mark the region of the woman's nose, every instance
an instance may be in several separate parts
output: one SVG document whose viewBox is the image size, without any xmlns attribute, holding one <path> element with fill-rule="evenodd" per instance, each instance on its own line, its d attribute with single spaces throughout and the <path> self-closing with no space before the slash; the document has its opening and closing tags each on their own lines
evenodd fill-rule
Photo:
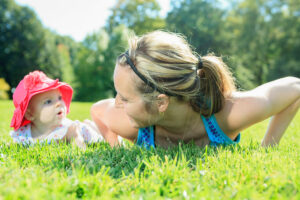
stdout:
<svg viewBox="0 0 300 200">
<path fill-rule="evenodd" d="M 118 94 L 117 94 L 115 98 L 115 107 L 120 108 L 124 107 L 123 106 L 123 104 Z"/>
</svg>

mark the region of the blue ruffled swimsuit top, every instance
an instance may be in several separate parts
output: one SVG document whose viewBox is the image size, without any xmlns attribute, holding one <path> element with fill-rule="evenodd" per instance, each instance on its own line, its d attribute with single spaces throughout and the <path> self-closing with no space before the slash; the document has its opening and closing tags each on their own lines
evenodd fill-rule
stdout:
<svg viewBox="0 0 300 200">
<path fill-rule="evenodd" d="M 236 140 L 231 140 L 221 129 L 218 124 L 214 115 L 211 115 L 211 116 L 207 118 L 201 115 L 202 120 L 203 122 L 210 141 L 210 145 L 214 146 L 225 145 L 229 145 L 238 143 L 240 140 L 240 134 L 234 139 Z M 150 127 L 140 128 L 138 132 L 137 145 L 143 147 L 147 148 L 145 149 L 155 148 L 154 131 L 154 126 L 148 126 Z"/>
</svg>

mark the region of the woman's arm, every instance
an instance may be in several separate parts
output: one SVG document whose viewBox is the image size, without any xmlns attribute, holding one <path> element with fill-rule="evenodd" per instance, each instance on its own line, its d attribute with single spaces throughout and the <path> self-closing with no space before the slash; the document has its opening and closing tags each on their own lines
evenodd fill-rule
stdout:
<svg viewBox="0 0 300 200">
<path fill-rule="evenodd" d="M 130 126 L 130 123 L 124 111 L 115 107 L 115 100 L 113 99 L 106 99 L 95 103 L 91 108 L 91 116 L 104 138 L 111 146 L 119 145 L 118 136 L 118 135 L 126 139 L 133 141 L 135 140 L 137 136 L 138 130 Z"/>
<path fill-rule="evenodd" d="M 279 79 L 262 85 L 250 91 L 244 92 L 238 92 L 234 94 L 231 100 L 226 100 L 225 106 L 220 113 L 216 114 L 217 119 L 223 127 L 225 133 L 228 133 L 229 137 L 234 138 L 242 130 L 256 123 L 264 120 L 272 116 L 272 118 L 262 144 L 264 146 L 278 144 L 281 137 L 298 110 L 300 98 L 300 79 L 293 77 L 287 77 L 285 78 Z"/>
<path fill-rule="evenodd" d="M 296 114 L 299 108 L 300 104 L 300 99 L 297 100 L 297 101 L 293 103 L 283 110 L 272 117 L 269 124 L 268 128 L 263 140 L 262 141 L 262 146 L 272 146 L 278 144 L 285 131 L 292 120 Z"/>
</svg>

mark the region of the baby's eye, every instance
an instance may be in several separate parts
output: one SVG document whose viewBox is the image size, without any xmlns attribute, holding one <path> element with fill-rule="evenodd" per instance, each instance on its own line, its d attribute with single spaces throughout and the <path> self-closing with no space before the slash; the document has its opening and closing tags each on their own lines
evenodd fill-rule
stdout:
<svg viewBox="0 0 300 200">
<path fill-rule="evenodd" d="M 52 100 L 49 99 L 45 101 L 44 104 L 47 105 L 52 103 Z"/>
<path fill-rule="evenodd" d="M 59 95 L 58 100 L 62 100 L 62 96 L 60 96 Z"/>
</svg>

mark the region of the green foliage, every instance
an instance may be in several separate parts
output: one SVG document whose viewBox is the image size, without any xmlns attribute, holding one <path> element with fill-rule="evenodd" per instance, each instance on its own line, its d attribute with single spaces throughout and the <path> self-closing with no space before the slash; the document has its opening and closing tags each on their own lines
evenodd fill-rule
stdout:
<svg viewBox="0 0 300 200">
<path fill-rule="evenodd" d="M 127 47 L 127 38 L 133 32 L 138 35 L 157 29 L 165 29 L 185 35 L 189 43 L 193 45 L 196 51 L 202 55 L 212 52 L 223 58 L 235 76 L 239 89 L 251 89 L 263 83 L 285 76 L 293 76 L 300 77 L 300 39 L 299 35 L 300 29 L 300 0 L 237 0 L 227 1 L 226 6 L 222 0 L 172 0 L 170 12 L 164 20 L 160 15 L 160 6 L 157 0 L 118 0 L 112 9 L 112 13 L 107 20 L 106 26 L 87 36 L 84 41 L 76 43 L 71 37 L 57 35 L 44 27 L 30 8 L 18 5 L 12 0 L 0 0 L 0 77 L 4 77 L 11 88 L 16 87 L 19 81 L 29 72 L 35 70 L 43 70 L 49 77 L 58 78 L 70 84 L 75 90 L 75 100 L 86 101 L 94 101 L 104 98 L 111 97 L 115 94 L 112 77 L 116 59 Z"/>
<path fill-rule="evenodd" d="M 296 33 L 299 29 L 300 24 L 299 17 L 299 5 L 295 10 L 296 1 L 288 3 L 280 0 L 274 0 L 270 1 L 266 0 L 254 1 L 248 0 L 244 0 L 232 7 L 228 14 L 226 21 L 227 30 L 232 32 L 229 38 L 231 42 L 231 48 L 230 53 L 240 68 L 247 69 L 248 76 L 244 76 L 251 81 L 253 86 L 256 86 L 283 76 L 300 76 L 299 72 L 300 68 L 299 56 L 295 56 L 300 47 L 299 37 Z M 294 12 L 291 11 L 295 8 Z"/>
<path fill-rule="evenodd" d="M 277 47 L 277 55 L 274 60 L 270 66 L 270 70 L 267 76 L 267 80 L 273 80 L 282 76 L 287 76 L 292 75 L 300 78 L 300 59 L 299 55 L 300 49 L 300 39 L 299 35 L 300 29 L 300 0 L 290 0 L 285 2 L 279 1 L 274 1 L 277 3 L 276 6 L 272 6 L 272 10 L 277 10 L 277 12 L 273 11 L 272 14 L 272 20 L 271 20 L 273 32 L 276 34 L 276 44 L 273 45 L 273 49 Z"/>
<path fill-rule="evenodd" d="M 113 28 L 112 32 L 109 35 L 109 42 L 107 50 L 104 53 L 105 61 L 104 66 L 105 72 L 104 70 L 102 74 L 103 80 L 105 77 L 107 81 L 106 84 L 106 88 L 111 91 L 110 92 L 110 97 L 115 96 L 115 92 L 113 80 L 113 73 L 115 65 L 116 60 L 121 53 L 125 52 L 125 51 L 128 47 L 128 40 L 129 36 L 133 34 L 132 31 L 123 25 L 119 25 L 119 26 Z"/>
<path fill-rule="evenodd" d="M 74 83 L 75 77 L 73 70 L 73 68 L 71 64 L 70 56 L 68 47 L 62 44 L 60 44 L 56 47 L 58 48 L 59 56 L 60 60 L 61 59 L 60 63 L 61 62 L 63 67 L 62 68 L 62 81 L 65 82 L 69 83 L 70 85 L 74 87 Z"/>
<path fill-rule="evenodd" d="M 124 51 L 124 50 L 127 45 L 127 37 L 129 33 L 127 29 L 123 26 L 115 27 L 109 35 L 104 29 L 101 29 L 97 32 L 95 32 L 84 39 L 82 46 L 79 50 L 77 55 L 75 69 L 75 73 L 77 78 L 77 82 L 76 93 L 77 91 L 76 99 L 80 99 L 82 101 L 93 101 L 97 99 L 112 97 L 114 94 L 114 89 L 112 77 L 113 72 L 115 63 L 115 60 L 120 53 Z"/>
<path fill-rule="evenodd" d="M 153 30 L 165 28 L 165 19 L 161 18 L 159 13 L 161 9 L 159 4 L 157 0 L 118 0 L 116 4 L 112 9 L 112 13 L 108 20 L 107 25 L 107 29 L 109 33 L 116 27 L 120 25 L 124 25 L 128 28 L 132 30 L 138 35 L 140 35 Z"/>
<path fill-rule="evenodd" d="M 97 199 L 101 198 L 106 199 L 282 199 L 295 200 L 300 198 L 300 188 L 299 181 L 300 177 L 299 158 L 300 117 L 299 112 L 289 127 L 279 146 L 265 149 L 260 147 L 259 143 L 267 127 L 267 121 L 263 122 L 243 131 L 241 145 L 216 148 L 211 147 L 205 148 L 200 148 L 192 144 L 182 144 L 166 150 L 159 148 L 149 151 L 127 143 L 126 147 L 110 148 L 108 144 L 104 143 L 89 145 L 85 151 L 79 149 L 72 145 L 60 144 L 25 146 L 14 144 L 8 134 L 13 105 L 11 101 L 0 101 L 0 108 L 2 112 L 0 123 L 0 199 Z M 71 107 L 71 112 L 69 116 L 72 120 L 89 118 L 89 108 L 92 103 L 84 103 L 72 102 Z"/>
<path fill-rule="evenodd" d="M 80 43 L 74 41 L 71 37 L 67 36 L 55 35 L 56 37 L 56 45 L 61 45 L 61 44 L 67 47 L 68 47 L 69 54 L 71 62 L 71 65 L 73 65 L 74 59 L 76 56 L 77 51 L 80 45 Z"/>
<path fill-rule="evenodd" d="M 83 41 L 83 45 L 79 48 L 76 59 L 75 72 L 77 79 L 76 98 L 85 101 L 90 101 L 94 99 L 101 98 L 106 98 L 105 92 L 103 95 L 103 85 L 105 82 L 99 77 L 103 68 L 104 59 L 103 55 L 103 51 L 105 51 L 107 47 L 108 39 L 108 35 L 104 30 L 100 30 L 100 31 L 92 34 L 86 37 L 87 38 Z"/>
<path fill-rule="evenodd" d="M 283 76 L 299 76 L 300 64 L 298 55 L 300 50 L 299 33 L 300 27 L 299 14 L 300 10 L 299 5 L 299 0 L 288 1 L 274 0 L 260 0 L 256 1 L 248 0 L 239 0 L 231 1 L 227 7 L 221 6 L 220 1 L 216 0 L 205 1 L 201 0 L 176 1 L 172 1 L 172 8 L 166 19 L 168 28 L 173 31 L 185 34 L 198 53 L 205 54 L 211 51 L 222 56 L 233 72 L 237 80 L 237 84 L 244 89 L 250 89 L 256 86 Z"/>
<path fill-rule="evenodd" d="M 224 35 L 222 30 L 224 29 L 224 16 L 225 12 L 220 8 L 216 6 L 218 1 L 216 0 L 205 1 L 203 0 L 191 0 L 185 1 L 171 0 L 172 9 L 168 14 L 166 20 L 167 24 L 167 28 L 171 31 L 181 33 L 186 36 L 188 40 L 193 46 L 198 53 L 205 54 L 211 51 L 217 53 L 223 53 L 225 48 L 228 46 L 228 41 L 224 39 Z"/>
<path fill-rule="evenodd" d="M 44 29 L 44 46 L 40 50 L 40 54 L 38 58 L 38 67 L 34 67 L 37 68 L 41 70 L 47 74 L 49 76 L 53 78 L 57 78 L 62 79 L 62 70 L 61 72 L 62 67 L 64 67 L 61 62 L 60 55 L 56 43 L 56 38 L 54 34 L 48 30 Z"/>
<path fill-rule="evenodd" d="M 246 69 L 247 69 L 247 73 L 251 76 L 252 80 L 251 81 L 257 85 L 263 83 L 267 81 L 267 75 L 271 61 L 277 53 L 272 44 L 275 39 L 275 35 L 271 31 L 270 27 L 269 22 L 266 21 L 266 16 L 263 14 L 265 10 L 265 1 L 252 1 L 246 0 L 243 1 L 231 10 L 227 18 L 227 29 L 232 31 L 231 37 L 229 38 L 231 41 L 231 54 L 239 61 L 238 65 Z"/>
<path fill-rule="evenodd" d="M 228 24 L 232 25 L 233 22 L 229 23 L 227 22 L 229 17 L 225 9 L 220 6 L 220 1 L 216 0 L 205 1 L 203 0 L 194 0 L 183 1 L 171 0 L 172 9 L 168 14 L 166 20 L 168 29 L 174 32 L 183 33 L 196 52 L 200 53 L 200 55 L 205 55 L 212 52 L 218 56 L 221 56 L 230 68 L 236 78 L 236 82 L 239 88 L 245 88 L 247 89 L 252 88 L 256 85 L 253 83 L 254 75 L 252 75 L 252 71 L 243 66 L 244 59 L 240 56 L 236 56 L 238 46 L 232 43 L 233 39 L 237 37 L 233 35 L 231 28 L 227 28 Z M 246 53 L 245 56 L 249 56 L 253 54 Z M 249 40 L 244 40 L 246 44 Z M 236 16 L 235 20 L 239 20 Z M 242 23 L 244 26 L 245 22 Z"/>
<path fill-rule="evenodd" d="M 33 11 L 27 7 L 19 6 L 12 0 L 1 0 L 0 7 L 0 45 L 1 49 L 0 54 L 0 76 L 5 78 L 8 84 L 12 87 L 16 87 L 18 83 L 27 73 L 36 69 L 40 69 L 47 73 L 56 77 L 59 77 L 60 73 L 60 65 L 57 60 L 58 54 L 54 41 L 49 31 L 45 30 Z"/>
<path fill-rule="evenodd" d="M 78 51 L 75 59 L 74 68 L 76 79 L 76 94 L 75 99 L 83 101 L 94 101 L 96 100 L 114 96 L 115 92 L 113 84 L 113 72 L 116 58 L 124 51 L 128 45 L 128 36 L 132 35 L 131 30 L 132 30 L 137 34 L 142 34 L 149 31 L 165 27 L 165 22 L 159 15 L 160 8 L 158 2 L 155 0 L 136 0 L 134 1 L 120 0 L 112 10 L 112 14 L 109 18 L 106 28 L 93 33 L 86 37 Z"/>
</svg>

